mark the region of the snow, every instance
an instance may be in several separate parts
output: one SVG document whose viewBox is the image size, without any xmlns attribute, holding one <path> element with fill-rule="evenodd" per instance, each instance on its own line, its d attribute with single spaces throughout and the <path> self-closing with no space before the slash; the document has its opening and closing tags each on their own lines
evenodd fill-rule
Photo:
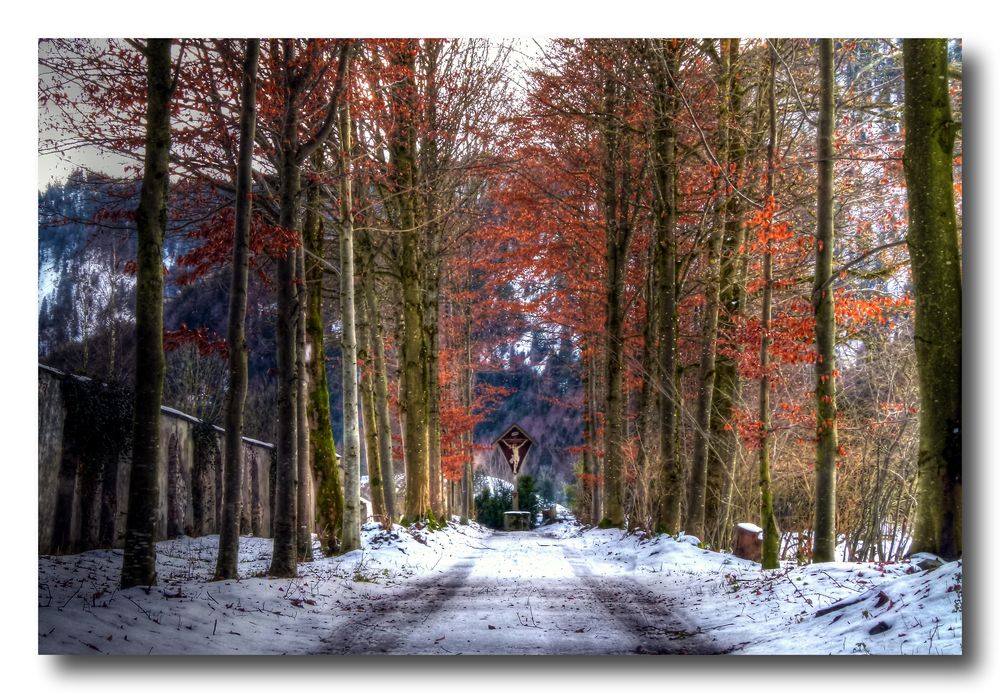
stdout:
<svg viewBox="0 0 1000 693">
<path fill-rule="evenodd" d="M 958 560 L 927 571 L 914 564 L 836 563 L 800 566 L 790 563 L 763 572 L 758 564 L 698 547 L 697 539 L 584 528 L 559 512 L 561 519 L 531 532 L 493 533 L 476 525 L 451 522 L 443 529 L 393 527 L 390 532 L 373 523 L 363 525 L 363 549 L 334 558 L 316 556 L 294 579 L 267 579 L 271 540 L 242 537 L 239 580 L 212 581 L 218 536 L 176 539 L 158 543 L 158 587 L 117 589 L 121 551 L 109 550 L 38 558 L 38 652 L 43 653 L 114 654 L 291 654 L 389 651 L 396 653 L 467 653 L 495 652 L 596 654 L 651 651 L 651 640 L 624 641 L 613 600 L 588 601 L 585 585 L 622 590 L 621 603 L 625 609 L 641 595 L 678 619 L 673 627 L 695 646 L 735 654 L 962 654 L 962 563 Z M 380 612 L 394 605 L 414 614 L 412 622 L 389 627 L 378 620 Z"/>
<path fill-rule="evenodd" d="M 733 648 L 733 654 L 962 654 L 962 561 L 947 563 L 935 570 L 925 571 L 908 561 L 894 564 L 862 563 L 834 563 L 799 566 L 787 561 L 779 569 L 762 571 L 757 563 L 698 548 L 692 537 L 627 535 L 618 530 L 591 530 L 577 534 L 580 549 L 602 558 L 596 564 L 607 578 L 630 574 L 666 598 L 682 604 L 702 632 L 712 632 L 713 641 L 723 649 Z M 832 606 L 840 607 L 820 617 L 816 613 Z M 871 633 L 880 624 L 888 625 L 888 629 Z"/>
<path fill-rule="evenodd" d="M 302 654 L 314 650 L 321 635 L 347 614 L 364 609 L 370 602 L 391 596 L 407 578 L 448 568 L 455 547 L 472 545 L 486 533 L 476 525 L 450 526 L 448 531 L 407 530 L 397 526 L 387 533 L 376 522 L 363 525 L 363 548 L 334 558 L 322 558 L 314 544 L 315 561 L 301 565 L 296 579 L 267 579 L 272 540 L 242 536 L 239 557 L 240 580 L 212 581 L 219 535 L 196 538 L 183 537 L 158 543 L 157 571 L 160 584 L 148 592 L 143 588 L 117 589 L 122 554 L 121 550 L 101 550 L 66 556 L 39 557 L 39 652 L 89 654 Z"/>
</svg>

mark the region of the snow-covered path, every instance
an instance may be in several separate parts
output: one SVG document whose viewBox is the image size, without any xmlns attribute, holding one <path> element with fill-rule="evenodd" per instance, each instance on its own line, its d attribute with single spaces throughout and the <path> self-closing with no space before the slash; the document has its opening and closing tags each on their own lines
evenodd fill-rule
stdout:
<svg viewBox="0 0 1000 693">
<path fill-rule="evenodd" d="M 324 638 L 317 654 L 664 654 L 706 654 L 719 652 L 685 617 L 681 608 L 628 576 L 611 579 L 594 577 L 586 559 L 560 538 L 537 532 L 497 533 L 467 547 L 446 572 L 417 579 L 404 590 L 372 604 L 372 609 L 346 622 Z"/>
<path fill-rule="evenodd" d="M 272 546 L 270 538 L 240 538 L 240 580 L 212 580 L 219 537 L 182 537 L 158 543 L 158 585 L 120 590 L 121 549 L 38 558 L 38 652 L 56 654 L 435 654 L 962 654 L 962 561 L 927 568 L 917 564 L 830 563 L 798 566 L 788 561 L 779 569 L 762 571 L 758 564 L 699 547 L 696 538 L 586 528 L 566 518 L 531 532 L 499 533 L 453 521 L 440 528 L 364 525 L 362 549 L 301 564 L 297 579 L 266 578 Z"/>
</svg>

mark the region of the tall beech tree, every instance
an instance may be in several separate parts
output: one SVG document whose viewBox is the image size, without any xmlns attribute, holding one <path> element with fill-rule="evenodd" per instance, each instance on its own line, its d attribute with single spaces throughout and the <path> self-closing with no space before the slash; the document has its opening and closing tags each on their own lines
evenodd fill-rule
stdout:
<svg viewBox="0 0 1000 693">
<path fill-rule="evenodd" d="M 374 418 L 378 441 L 378 460 L 381 467 L 380 474 L 382 485 L 384 514 L 391 523 L 397 519 L 395 473 L 391 417 L 390 416 L 388 379 L 380 303 L 377 295 L 374 262 L 374 255 L 370 255 L 369 273 L 361 283 L 363 308 L 368 319 L 368 340 L 371 363 L 371 375 L 374 403 Z M 365 233 L 364 242 L 370 252 L 371 238 Z"/>
<path fill-rule="evenodd" d="M 338 458 L 334 442 L 330 406 L 330 393 L 327 376 L 323 289 L 325 273 L 325 227 L 322 211 L 323 202 L 322 187 L 317 180 L 308 187 L 303 225 L 303 242 L 306 253 L 306 324 L 307 348 L 312 357 L 307 362 L 309 390 L 308 397 L 309 454 L 314 478 L 315 528 L 323 551 L 329 556 L 340 550 L 340 533 L 343 511 L 343 493 Z M 321 173 L 324 162 L 323 149 L 317 149 L 312 158 L 313 170 Z"/>
<path fill-rule="evenodd" d="M 311 60 L 319 48 L 310 40 L 300 54 L 296 40 L 282 39 L 271 44 L 271 62 L 276 73 L 281 116 L 277 150 L 279 225 L 292 237 L 288 248 L 277 260 L 277 318 L 276 329 L 278 392 L 277 470 L 275 476 L 274 534 L 272 558 L 268 574 L 274 577 L 290 577 L 296 575 L 297 544 L 298 462 L 298 381 L 302 375 L 297 368 L 296 327 L 298 320 L 297 292 L 295 284 L 298 245 L 301 241 L 299 219 L 302 165 L 328 139 L 336 124 L 339 100 L 346 86 L 346 73 L 353 43 L 345 41 L 337 45 L 336 78 L 326 105 L 323 120 L 302 137 L 303 125 L 300 112 L 306 84 L 317 76 L 314 71 L 326 71 Z"/>
<path fill-rule="evenodd" d="M 358 355 L 356 331 L 354 250 L 354 228 L 352 204 L 351 143 L 350 106 L 346 103 L 340 106 L 340 172 L 341 176 L 340 199 L 340 292 L 342 335 L 341 343 L 344 432 L 343 452 L 344 482 L 344 511 L 342 527 L 342 549 L 349 552 L 361 547 L 360 530 L 360 447 L 358 405 Z"/>
<path fill-rule="evenodd" d="M 297 378 L 295 336 L 296 312 L 296 289 L 294 284 L 296 259 L 296 250 L 292 242 L 277 261 L 277 312 L 276 339 L 278 386 L 277 408 L 278 420 L 272 557 L 268 572 L 271 577 L 293 577 L 297 575 L 297 520 L 296 516 L 298 463 L 297 448 L 298 438 L 297 421 Z M 279 155 L 279 225 L 290 232 L 294 241 L 298 221 L 301 166 L 298 156 L 299 122 L 298 101 L 302 87 L 302 77 L 296 74 L 294 41 L 286 39 L 271 45 L 272 59 L 278 71 L 283 100 Z"/>
<path fill-rule="evenodd" d="M 304 242 L 300 239 L 295 258 L 296 306 L 295 339 L 297 381 L 296 404 L 297 454 L 297 476 L 298 480 L 296 513 L 297 521 L 297 537 L 296 541 L 299 561 L 307 562 L 312 560 L 312 533 L 315 525 L 312 474 L 310 460 L 310 429 L 308 425 L 309 379 L 309 364 L 311 354 L 308 348 L 307 325 L 307 296 Z"/>
<path fill-rule="evenodd" d="M 380 519 L 388 517 L 386 506 L 386 495 L 383 487 L 381 454 L 375 388 L 374 347 L 372 343 L 372 320 L 364 293 L 364 285 L 372 281 L 371 275 L 374 271 L 373 258 L 368 237 L 357 233 L 355 246 L 357 260 L 356 265 L 360 295 L 355 297 L 357 356 L 360 367 L 360 395 L 361 399 L 364 453 L 368 472 L 373 516 Z"/>
<path fill-rule="evenodd" d="M 706 276 L 703 290 L 705 302 L 698 380 L 698 402 L 693 430 L 694 438 L 686 526 L 686 531 L 698 537 L 705 537 L 705 519 L 709 450 L 714 443 L 710 426 L 715 389 L 721 285 L 722 279 L 721 265 L 725 230 L 730 169 L 729 138 L 729 107 L 730 55 L 727 44 L 723 39 L 716 54 L 718 64 L 717 83 L 717 132 L 714 159 L 719 170 L 715 181 L 717 189 L 714 201 L 715 209 L 713 226 L 705 253 Z"/>
<path fill-rule="evenodd" d="M 959 129 L 950 104 L 946 39 L 906 39 L 903 43 L 905 98 L 904 118 L 905 136 L 904 164 L 909 214 L 907 241 L 911 262 L 915 303 L 914 333 L 921 404 L 917 510 L 912 551 L 929 551 L 950 560 L 962 556 L 962 421 L 961 417 L 962 295 L 962 273 L 955 205 L 953 170 L 955 138 Z"/>
<path fill-rule="evenodd" d="M 836 545 L 836 473 L 838 449 L 836 387 L 837 380 L 835 351 L 836 331 L 832 282 L 835 236 L 833 215 L 835 87 L 834 47 L 832 39 L 819 39 L 818 46 L 820 73 L 820 101 L 817 154 L 818 178 L 817 220 L 815 245 L 816 263 L 812 300 L 815 319 L 816 347 L 816 491 L 813 554 L 813 562 L 833 562 Z"/>
<path fill-rule="evenodd" d="M 402 370 L 402 389 L 401 402 L 405 415 L 404 437 L 406 476 L 404 520 L 411 522 L 427 517 L 430 505 L 428 397 L 428 363 L 425 318 L 424 287 L 425 277 L 420 235 L 422 217 L 418 183 L 416 118 L 419 111 L 416 78 L 416 57 L 419 50 L 418 41 L 406 40 L 390 47 L 389 61 L 395 72 L 395 80 L 390 86 L 390 106 L 394 121 L 389 133 L 389 191 L 395 197 L 400 233 L 398 260 L 402 305 L 402 342 L 399 347 Z"/>
<path fill-rule="evenodd" d="M 122 588 L 156 584 L 156 546 L 159 512 L 160 409 L 164 375 L 163 330 L 163 244 L 166 229 L 171 129 L 170 117 L 171 97 L 174 85 L 171 67 L 171 39 L 149 39 L 143 44 L 136 44 L 145 56 L 147 65 L 145 156 L 139 206 L 135 214 L 138 239 L 136 282 L 136 364 L 132 464 L 129 478 L 128 507 L 121 581 Z"/>
<path fill-rule="evenodd" d="M 742 383 L 738 370 L 734 346 L 737 324 L 744 314 L 746 298 L 745 280 L 746 234 L 742 217 L 743 201 L 734 188 L 744 184 L 743 178 L 746 136 L 738 125 L 743 122 L 744 63 L 740 53 L 740 39 L 726 39 L 720 46 L 720 54 L 726 53 L 727 71 L 725 118 L 732 124 L 725 124 L 728 135 L 728 184 L 726 188 L 724 232 L 720 272 L 720 293 L 717 350 L 710 426 L 712 443 L 710 447 L 706 483 L 705 522 L 708 541 L 715 546 L 723 546 L 730 538 L 730 510 L 734 487 L 733 480 L 740 441 L 733 424 L 735 411 L 742 401 Z"/>
<path fill-rule="evenodd" d="M 642 173 L 636 163 L 639 139 L 627 120 L 634 109 L 635 94 L 628 81 L 634 77 L 636 57 L 630 43 L 620 47 L 607 42 L 594 42 L 586 47 L 591 54 L 588 58 L 598 64 L 601 94 L 596 124 L 601 144 L 600 190 L 606 249 L 605 308 L 606 369 L 604 459 L 604 502 L 601 526 L 625 527 L 624 451 L 627 439 L 627 418 L 625 392 L 625 323 L 626 319 L 625 288 L 631 246 L 635 230 Z"/>
<path fill-rule="evenodd" d="M 768 39 L 769 66 L 767 84 L 768 135 L 765 182 L 765 205 L 761 218 L 761 233 L 763 237 L 763 293 L 761 303 L 761 321 L 759 361 L 761 371 L 758 408 L 759 414 L 759 467 L 760 515 L 764 533 L 762 553 L 762 568 L 778 568 L 779 530 L 773 507 L 773 496 L 771 476 L 771 452 L 773 433 L 771 429 L 771 361 L 773 274 L 775 223 L 774 177 L 775 173 L 777 138 L 777 110 L 775 89 L 778 55 L 775 40 Z"/>
<path fill-rule="evenodd" d="M 655 526 L 658 532 L 676 533 L 680 528 L 683 470 L 676 439 L 681 401 L 677 386 L 677 260 L 676 227 L 677 223 L 676 158 L 677 138 L 675 124 L 680 105 L 674 76 L 678 75 L 683 44 L 679 41 L 658 39 L 650 42 L 647 61 L 652 81 L 653 115 L 651 137 L 651 150 L 653 189 L 653 222 L 655 233 L 655 272 L 660 314 L 658 324 L 659 331 L 658 384 L 660 415 L 659 457 L 660 463 L 658 496 Z"/>
<path fill-rule="evenodd" d="M 353 209 L 361 209 L 360 215 L 351 217 L 355 228 L 354 236 L 356 287 L 355 301 L 357 352 L 360 368 L 360 386 L 365 457 L 368 471 L 373 514 L 378 521 L 391 524 L 395 519 L 395 484 L 391 454 L 391 427 L 388 411 L 389 404 L 387 390 L 381 390 L 377 383 L 384 374 L 384 346 L 381 335 L 382 316 L 378 312 L 376 293 L 377 253 L 373 243 L 373 233 L 367 222 L 364 188 L 368 183 L 354 175 L 354 159 L 362 160 L 363 154 L 357 143 L 356 130 L 350 117 L 352 127 L 349 135 L 352 145 L 350 165 L 352 171 L 350 192 Z M 380 418 L 384 407 L 385 419 Z M 346 163 L 341 159 L 341 168 Z M 385 478 L 389 480 L 386 488 Z"/>
<path fill-rule="evenodd" d="M 442 226 L 440 217 L 442 210 L 441 167 L 438 107 L 440 98 L 439 67 L 444 42 L 440 40 L 424 41 L 418 56 L 423 86 L 420 102 L 422 106 L 418 161 L 423 198 L 422 205 L 425 227 L 421 233 L 424 274 L 424 323 L 427 361 L 425 377 L 427 404 L 429 499 L 431 513 L 438 518 L 445 516 L 441 449 L 440 328 L 441 270 Z"/>
<path fill-rule="evenodd" d="M 245 46 L 241 95 L 240 138 L 236 186 L 236 210 L 233 234 L 233 253 L 227 338 L 228 346 L 229 388 L 227 395 L 225 420 L 224 497 L 217 564 L 215 575 L 217 579 L 238 579 L 239 530 L 242 498 L 244 407 L 248 384 L 248 360 L 245 329 L 249 264 L 249 242 L 252 206 L 252 182 L 253 146 L 255 137 L 257 76 L 260 47 L 258 39 L 247 39 Z"/>
<path fill-rule="evenodd" d="M 623 296 L 630 241 L 633 229 L 630 205 L 631 190 L 627 189 L 628 181 L 627 163 L 623 161 L 624 134 L 620 118 L 619 103 L 622 98 L 621 87 L 615 75 L 606 73 L 603 86 L 604 96 L 600 130 L 603 143 L 602 181 L 603 207 L 607 251 L 606 304 L 605 326 L 607 343 L 605 352 L 607 359 L 605 411 L 604 502 L 601 526 L 623 527 L 625 522 L 622 459 L 626 438 L 623 384 L 625 375 L 624 320 Z"/>
</svg>

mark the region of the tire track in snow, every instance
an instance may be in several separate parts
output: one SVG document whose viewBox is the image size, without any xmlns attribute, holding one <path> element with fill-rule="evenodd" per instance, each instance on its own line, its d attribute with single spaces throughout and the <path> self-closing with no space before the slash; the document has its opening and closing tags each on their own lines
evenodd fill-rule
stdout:
<svg viewBox="0 0 1000 693">
<path fill-rule="evenodd" d="M 317 654 L 637 654 L 723 654 L 697 627 L 685 622 L 676 605 L 626 576 L 595 576 L 586 557 L 555 538 L 533 533 L 497 534 L 486 540 L 487 545 L 458 558 L 447 571 L 419 578 L 401 591 L 388 593 L 379 599 L 364 602 L 364 611 L 342 623 L 323 639 Z M 525 550 L 549 561 L 545 578 L 529 574 L 531 562 L 524 562 Z"/>
<path fill-rule="evenodd" d="M 635 641 L 634 654 L 722 654 L 726 653 L 709 642 L 700 632 L 682 619 L 675 606 L 664 597 L 660 597 L 631 578 L 620 576 L 614 578 L 595 576 L 590 569 L 584 557 L 572 548 L 562 545 L 562 551 L 577 577 L 585 584 L 594 597 L 597 604 L 619 623 L 623 632 Z"/>
<path fill-rule="evenodd" d="M 476 563 L 476 554 L 460 558 L 446 572 L 419 579 L 402 592 L 390 593 L 381 599 L 369 602 L 371 606 L 361 618 L 353 619 L 338 627 L 328 636 L 321 639 L 323 646 L 316 654 L 357 655 L 370 654 L 377 655 L 394 653 L 413 630 L 438 611 L 459 592 Z"/>
</svg>

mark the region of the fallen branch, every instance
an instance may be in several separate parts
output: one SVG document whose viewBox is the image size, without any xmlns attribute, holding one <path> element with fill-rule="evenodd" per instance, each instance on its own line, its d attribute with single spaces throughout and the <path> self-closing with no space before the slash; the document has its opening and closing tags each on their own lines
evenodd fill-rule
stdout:
<svg viewBox="0 0 1000 693">
<path fill-rule="evenodd" d="M 65 608 L 79 593 L 82 588 L 82 583 L 78 587 L 76 591 L 64 602 L 60 608 Z"/>
<path fill-rule="evenodd" d="M 855 605 L 863 601 L 865 597 L 863 595 L 849 599 L 819 610 L 814 615 L 817 617 L 829 614 L 846 607 Z"/>
<path fill-rule="evenodd" d="M 789 581 L 796 593 L 804 600 L 807 605 L 812 606 L 813 603 L 811 599 L 805 596 L 799 589 L 792 579 L 788 577 L 787 572 L 782 575 Z"/>
<path fill-rule="evenodd" d="M 124 595 L 126 599 L 127 599 L 135 605 L 148 619 L 152 621 L 154 620 L 148 611 L 146 610 L 134 600 L 130 597 L 128 595 Z"/>
</svg>

